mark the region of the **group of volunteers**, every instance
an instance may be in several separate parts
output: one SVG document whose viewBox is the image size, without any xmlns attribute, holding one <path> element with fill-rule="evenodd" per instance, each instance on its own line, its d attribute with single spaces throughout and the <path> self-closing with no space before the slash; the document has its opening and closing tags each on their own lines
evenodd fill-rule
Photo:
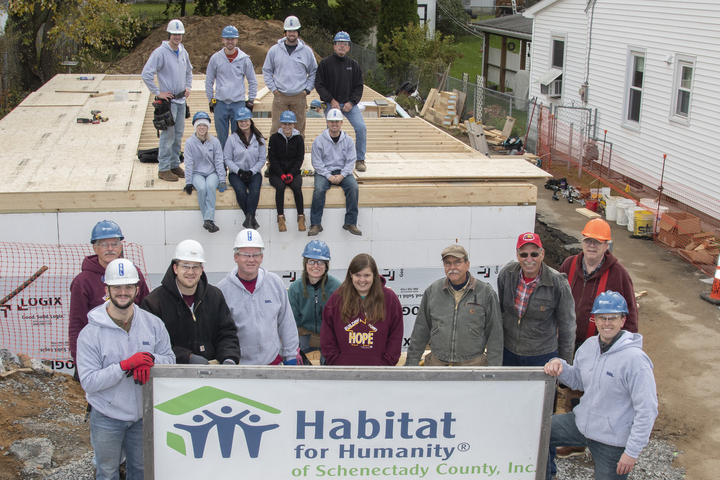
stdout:
<svg viewBox="0 0 720 480">
<path fill-rule="evenodd" d="M 300 21 L 293 15 L 284 20 L 284 37 L 269 49 L 262 70 L 265 85 L 273 95 L 271 135 L 267 141 L 253 121 L 253 111 L 258 85 L 251 58 L 238 48 L 239 30 L 231 25 L 222 30 L 222 49 L 212 55 L 207 66 L 205 88 L 210 114 L 201 110 L 192 116 L 193 134 L 187 139 L 183 153 L 185 168 L 180 167 L 180 153 L 185 121 L 191 115 L 186 103 L 192 88 L 192 66 L 187 52 L 181 43 L 185 30 L 183 23 L 175 18 L 167 26 L 168 39 L 151 54 L 142 72 L 142 80 L 167 111 L 159 127 L 158 178 L 173 182 L 184 176 L 186 194 L 196 190 L 204 227 L 210 234 L 220 230 L 215 221 L 216 191 L 225 192 L 229 181 L 245 218 L 243 228 L 258 230 L 256 214 L 263 179 L 261 172 L 267 161 L 266 175 L 275 190 L 278 230 L 287 231 L 287 221 L 284 211 L 285 188 L 292 190 L 297 211 L 297 228 L 313 237 L 321 232 L 326 192 L 333 185 L 341 186 L 346 196 L 346 215 L 342 228 L 355 235 L 363 235 L 357 226 L 359 193 L 353 170 L 366 171 L 367 130 L 359 106 L 363 91 L 363 75 L 358 63 L 347 56 L 351 39 L 346 32 L 338 32 L 333 39 L 334 53 L 317 64 L 313 50 L 299 38 Z M 305 150 L 306 97 L 316 88 L 322 102 L 313 99 L 307 117 L 326 117 L 327 127 L 313 142 L 311 158 L 314 171 L 314 187 L 309 228 L 304 213 L 302 186 L 302 168 Z M 345 117 L 355 129 L 355 141 L 341 129 Z M 214 117 L 216 137 L 209 133 L 211 113 Z"/>
<path fill-rule="evenodd" d="M 304 247 L 302 273 L 287 289 L 279 276 L 262 268 L 265 244 L 256 229 L 243 229 L 236 237 L 233 250 L 234 267 L 216 286 L 210 285 L 204 269 L 205 252 L 199 241 L 180 241 L 160 286 L 150 292 L 140 271 L 123 256 L 123 233 L 116 223 L 105 219 L 92 228 L 91 243 L 95 254 L 84 258 L 81 272 L 71 284 L 70 349 L 91 410 L 91 436 L 98 479 L 116 479 L 122 455 L 126 456 L 128 480 L 142 479 L 142 390 L 153 364 L 302 365 L 307 353 L 319 350 L 321 365 L 368 366 L 396 366 L 401 356 L 403 329 L 402 305 L 381 274 L 373 257 L 362 252 L 352 259 L 342 282 L 329 274 L 331 256 L 328 244 L 314 239 Z M 406 366 L 535 366 L 558 378 L 569 401 L 564 415 L 553 415 L 546 480 L 555 474 L 554 456 L 582 455 L 587 447 L 593 455 L 596 479 L 626 479 L 649 438 L 657 413 L 658 404 L 652 362 L 642 350 L 642 336 L 638 334 L 638 314 L 631 277 L 610 250 L 611 228 L 603 219 L 593 219 L 583 229 L 582 252 L 565 260 L 559 272 L 545 264 L 541 238 L 531 231 L 518 236 L 516 258 L 499 272 L 496 293 L 490 285 L 471 275 L 468 254 L 463 245 L 451 244 L 440 255 L 446 276 L 429 285 L 423 294 L 407 352 Z"/>
</svg>

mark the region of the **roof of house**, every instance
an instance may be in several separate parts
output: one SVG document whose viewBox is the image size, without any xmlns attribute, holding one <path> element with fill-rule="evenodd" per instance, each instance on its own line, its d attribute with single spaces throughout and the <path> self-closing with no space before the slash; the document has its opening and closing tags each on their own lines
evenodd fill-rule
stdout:
<svg viewBox="0 0 720 480">
<path fill-rule="evenodd" d="M 533 19 L 525 17 L 521 14 L 515 14 L 496 18 L 479 22 L 474 24 L 475 29 L 480 31 L 508 36 L 521 39 L 532 40 Z"/>
</svg>

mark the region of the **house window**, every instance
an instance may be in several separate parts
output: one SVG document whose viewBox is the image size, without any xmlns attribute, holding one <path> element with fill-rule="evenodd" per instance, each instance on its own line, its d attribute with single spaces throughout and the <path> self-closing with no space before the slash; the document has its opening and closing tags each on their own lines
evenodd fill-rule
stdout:
<svg viewBox="0 0 720 480">
<path fill-rule="evenodd" d="M 552 55 L 552 59 L 551 66 L 558 69 L 562 70 L 564 67 L 564 55 L 565 43 L 564 39 L 553 38 Z"/>
<path fill-rule="evenodd" d="M 640 49 L 634 49 L 630 48 L 628 52 L 625 99 L 624 118 L 623 125 L 638 128 L 639 126 L 641 112 L 645 67 L 645 51 Z"/>
<path fill-rule="evenodd" d="M 673 94 L 671 112 L 671 119 L 687 123 L 689 116 L 693 76 L 695 68 L 695 58 L 684 55 L 676 55 L 676 61 L 673 88 Z"/>
</svg>

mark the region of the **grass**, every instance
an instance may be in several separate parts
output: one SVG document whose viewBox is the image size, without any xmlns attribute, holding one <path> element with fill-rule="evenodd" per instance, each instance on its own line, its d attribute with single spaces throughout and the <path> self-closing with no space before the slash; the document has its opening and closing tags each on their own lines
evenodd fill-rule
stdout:
<svg viewBox="0 0 720 480">
<path fill-rule="evenodd" d="M 482 57 L 483 39 L 475 36 L 458 37 L 455 44 L 459 52 L 462 53 L 464 58 L 457 58 L 453 63 L 450 69 L 450 76 L 454 78 L 461 79 L 463 73 L 469 73 L 471 82 L 475 80 L 475 75 L 482 75 Z M 496 35 L 490 35 L 490 47 L 500 49 L 502 45 L 501 37 Z"/>
</svg>

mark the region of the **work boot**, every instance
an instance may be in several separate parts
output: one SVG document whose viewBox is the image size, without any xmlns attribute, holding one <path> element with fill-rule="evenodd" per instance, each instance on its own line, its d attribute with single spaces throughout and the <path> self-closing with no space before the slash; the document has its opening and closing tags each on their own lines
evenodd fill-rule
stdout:
<svg viewBox="0 0 720 480">
<path fill-rule="evenodd" d="M 299 214 L 297 219 L 298 225 L 298 230 L 301 231 L 306 231 L 306 222 L 305 224 L 306 219 L 304 214 Z"/>
<path fill-rule="evenodd" d="M 287 231 L 286 224 L 285 216 L 283 215 L 278 215 L 277 217 L 279 232 L 283 232 Z"/>
<path fill-rule="evenodd" d="M 349 224 L 345 224 L 342 228 L 347 231 L 354 235 L 362 236 L 362 232 L 358 229 L 356 225 Z"/>
<path fill-rule="evenodd" d="M 320 225 L 311 225 L 309 230 L 308 231 L 308 236 L 315 236 L 319 234 L 319 233 L 323 231 L 323 227 Z"/>
<path fill-rule="evenodd" d="M 368 169 L 364 160 L 360 160 L 355 162 L 355 169 L 360 172 L 364 172 Z"/>
<path fill-rule="evenodd" d="M 586 447 L 557 447 L 557 458 L 569 458 L 575 456 L 583 456 L 586 452 Z"/>
<path fill-rule="evenodd" d="M 252 228 L 251 219 L 251 215 L 245 214 L 245 219 L 243 223 L 242 224 L 243 227 L 247 229 Z"/>
<path fill-rule="evenodd" d="M 251 218 L 250 222 L 251 224 L 251 228 L 257 230 L 261 227 L 260 226 L 257 221 L 256 219 L 256 215 L 254 214 L 250 216 Z"/>
<path fill-rule="evenodd" d="M 160 171 L 158 174 L 158 178 L 169 182 L 177 182 L 178 180 L 178 176 L 174 174 L 171 170 L 166 170 L 168 171 Z"/>
<path fill-rule="evenodd" d="M 184 179 L 185 173 L 182 167 L 178 166 L 179 167 L 172 168 L 170 171 L 175 175 Z"/>
<path fill-rule="evenodd" d="M 209 233 L 214 233 L 218 231 L 219 231 L 219 227 L 211 220 L 205 220 L 203 226 Z"/>
</svg>

